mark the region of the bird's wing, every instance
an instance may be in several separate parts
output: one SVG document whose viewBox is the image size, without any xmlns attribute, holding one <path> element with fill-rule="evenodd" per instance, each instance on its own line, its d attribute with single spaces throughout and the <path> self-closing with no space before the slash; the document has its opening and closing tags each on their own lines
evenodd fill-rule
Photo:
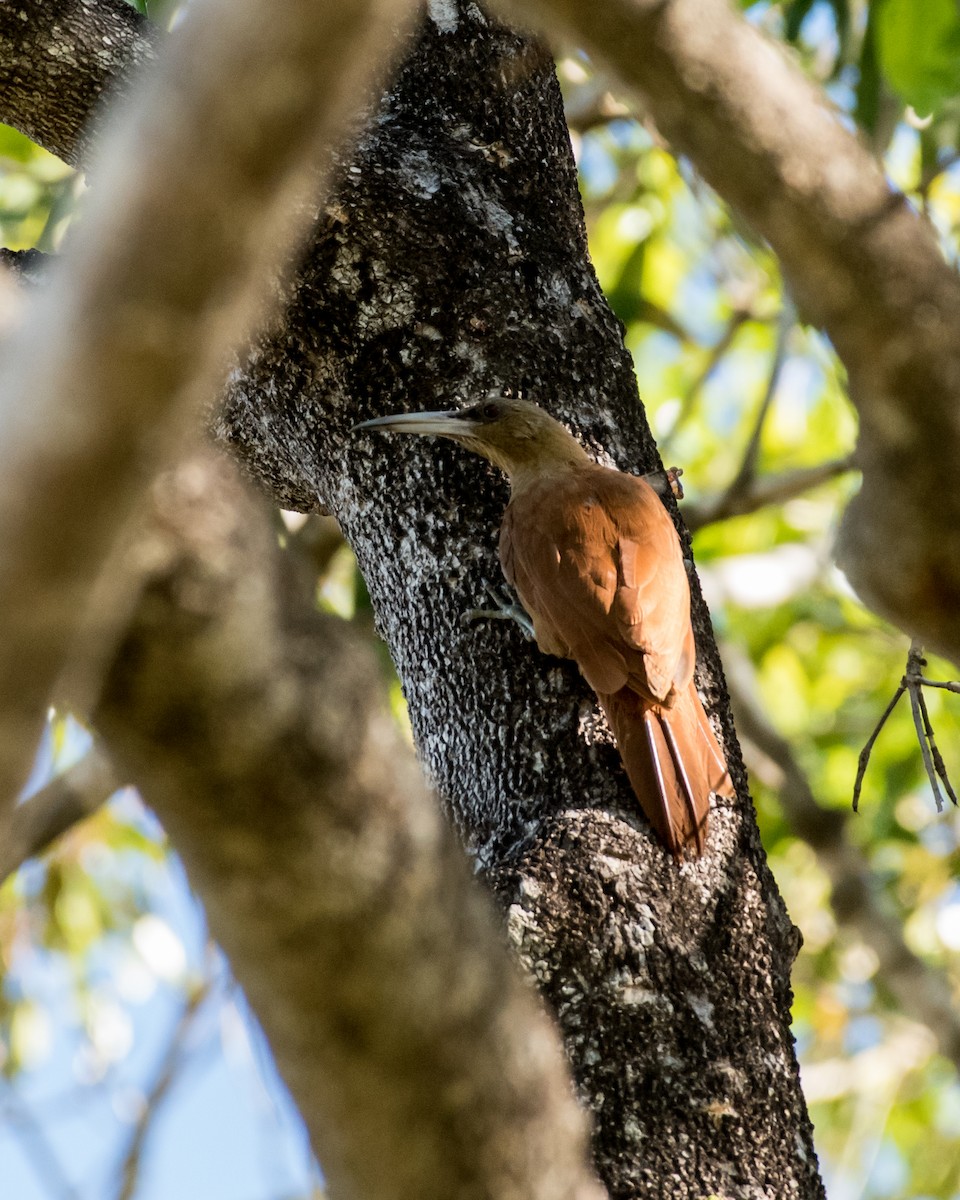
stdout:
<svg viewBox="0 0 960 1200">
<path fill-rule="evenodd" d="M 690 614 L 689 582 L 680 542 L 672 521 L 657 494 L 643 479 L 612 471 L 613 480 L 605 496 L 605 505 L 618 534 L 619 587 L 611 610 L 623 642 L 643 654 L 645 681 L 655 699 L 666 699 L 672 691 L 682 692 L 692 680 L 695 664 L 695 649 Z"/>
<path fill-rule="evenodd" d="M 588 682 L 599 693 L 610 694 L 627 685 L 651 699 L 665 701 L 693 675 L 693 646 L 689 615 L 689 589 L 677 534 L 658 497 L 644 480 L 595 466 L 534 485 L 512 499 L 501 530 L 500 550 L 504 571 L 533 619 L 539 645 L 547 652 L 574 658 Z"/>
</svg>

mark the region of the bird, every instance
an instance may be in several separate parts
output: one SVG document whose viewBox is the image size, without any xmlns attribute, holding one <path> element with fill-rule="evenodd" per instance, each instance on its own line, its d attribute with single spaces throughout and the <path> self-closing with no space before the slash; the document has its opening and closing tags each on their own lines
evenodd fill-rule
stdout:
<svg viewBox="0 0 960 1200">
<path fill-rule="evenodd" d="M 541 652 L 573 660 L 596 695 L 615 740 L 632 789 L 653 829 L 677 862 L 704 854 L 711 794 L 734 796 L 725 758 L 707 718 L 694 683 L 696 653 L 691 619 L 688 575 L 679 536 L 657 492 L 645 478 L 596 463 L 565 426 L 529 399 L 493 396 L 464 408 L 441 411 L 398 413 L 361 422 L 353 429 L 446 437 L 488 460 L 507 476 L 511 493 L 499 532 L 499 555 L 504 577 L 517 594 Z"/>
</svg>

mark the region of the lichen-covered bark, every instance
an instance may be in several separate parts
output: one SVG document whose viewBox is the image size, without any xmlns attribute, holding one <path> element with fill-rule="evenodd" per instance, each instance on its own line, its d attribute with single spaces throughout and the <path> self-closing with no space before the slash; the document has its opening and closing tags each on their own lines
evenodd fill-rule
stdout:
<svg viewBox="0 0 960 1200">
<path fill-rule="evenodd" d="M 162 32 L 122 0 L 11 0 L 0 5 L 0 94 L 3 98 L 2 119 L 75 167 L 83 164 L 99 128 L 91 119 L 106 95 L 122 96 L 125 82 L 152 55 Z"/>
<path fill-rule="evenodd" d="M 640 816 L 588 691 L 570 664 L 543 657 L 510 627 L 461 620 L 500 579 L 494 543 L 506 487 L 486 466 L 448 445 L 388 441 L 349 432 L 362 417 L 395 409 L 441 407 L 500 387 L 520 390 L 571 422 L 595 452 L 629 469 L 646 470 L 657 462 L 618 327 L 602 299 L 587 257 L 574 171 L 552 64 L 539 46 L 490 21 L 474 4 L 434 4 L 421 40 L 345 171 L 343 187 L 325 211 L 276 338 L 262 342 L 235 377 L 219 426 L 222 437 L 281 501 L 295 507 L 330 506 L 352 539 L 407 696 L 421 757 L 466 844 L 503 905 L 516 943 L 560 1019 L 583 1100 L 595 1113 L 597 1166 L 614 1196 L 819 1196 L 821 1192 L 789 1034 L 789 973 L 796 937 L 765 867 L 748 804 L 718 806 L 706 860 L 675 869 Z M 715 701 L 722 685 L 704 614 L 698 610 L 706 694 Z M 725 730 L 741 789 L 744 782 L 728 724 Z"/>
<path fill-rule="evenodd" d="M 502 0 L 510 7 L 538 15 L 554 35 L 561 23 L 605 58 L 626 84 L 641 90 L 657 123 L 723 196 L 767 238 L 776 251 L 807 318 L 825 327 L 845 364 L 862 423 L 857 465 L 863 469 L 863 488 L 847 510 L 838 541 L 838 559 L 867 602 L 930 647 L 960 661 L 960 526 L 952 482 L 960 443 L 954 398 L 960 373 L 960 285 L 925 221 L 889 189 L 880 169 L 828 105 L 822 93 L 726 0 Z M 152 53 L 153 33 L 117 0 L 23 0 L 0 9 L 0 116 L 68 160 L 79 162 L 92 101 L 128 64 Z M 438 27 L 454 35 L 458 19 L 451 0 L 435 0 Z"/>
</svg>

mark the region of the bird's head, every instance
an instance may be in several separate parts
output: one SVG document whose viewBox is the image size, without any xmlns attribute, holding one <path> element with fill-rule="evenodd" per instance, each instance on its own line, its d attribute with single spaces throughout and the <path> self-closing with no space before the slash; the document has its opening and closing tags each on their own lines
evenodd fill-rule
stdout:
<svg viewBox="0 0 960 1200">
<path fill-rule="evenodd" d="M 589 461 L 585 451 L 564 426 L 535 404 L 522 399 L 490 397 L 467 408 L 447 411 L 404 413 L 382 417 L 360 423 L 355 428 L 447 437 L 489 460 L 502 470 L 515 482 L 527 473 L 540 475 L 552 468 L 562 468 Z"/>
</svg>

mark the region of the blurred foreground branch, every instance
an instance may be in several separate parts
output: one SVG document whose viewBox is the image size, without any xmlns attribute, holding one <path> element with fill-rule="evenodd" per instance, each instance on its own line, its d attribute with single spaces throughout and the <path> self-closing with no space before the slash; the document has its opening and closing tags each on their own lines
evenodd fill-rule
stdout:
<svg viewBox="0 0 960 1200">
<path fill-rule="evenodd" d="M 4 348 L 0 447 L 0 771 L 0 814 L 10 805 L 25 776 L 56 678 L 63 666 L 98 570 L 141 489 L 191 426 L 191 415 L 220 384 L 228 351 L 249 331 L 267 279 L 281 266 L 312 211 L 304 203 L 352 111 L 368 97 L 370 81 L 383 62 L 402 0 L 347 0 L 333 8 L 300 0 L 275 4 L 267 24 L 256 0 L 208 0 L 191 8 L 184 36 L 173 38 L 131 107 L 107 138 L 90 204 L 62 262 L 25 306 L 22 328 Z"/>
<path fill-rule="evenodd" d="M 586 1121 L 575 1104 L 559 1039 L 508 955 L 491 913 L 385 707 L 376 659 L 347 623 L 316 613 L 279 549 L 270 522 L 225 459 L 210 453 L 190 460 L 157 483 L 148 527 L 132 552 L 132 564 L 149 563 L 142 598 L 108 679 L 95 722 L 120 770 L 140 788 L 180 852 L 217 938 L 261 1020 L 284 1078 L 295 1097 L 334 1194 L 368 1200 L 453 1200 L 484 1195 L 506 1200 L 597 1200 L 602 1193 L 586 1167 Z"/>
</svg>

